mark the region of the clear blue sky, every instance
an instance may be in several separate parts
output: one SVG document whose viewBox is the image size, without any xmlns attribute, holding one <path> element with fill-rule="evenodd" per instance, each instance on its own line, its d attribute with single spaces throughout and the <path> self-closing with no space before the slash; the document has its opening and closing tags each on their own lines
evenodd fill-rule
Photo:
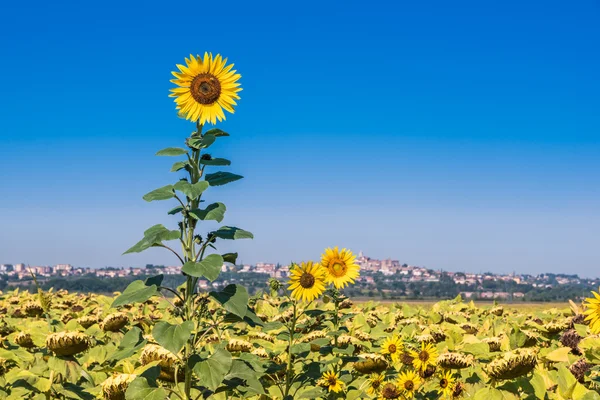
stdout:
<svg viewBox="0 0 600 400">
<path fill-rule="evenodd" d="M 191 124 L 177 118 L 168 94 L 170 71 L 190 53 L 219 52 L 236 64 L 244 88 L 237 112 L 220 127 L 233 133 L 212 152 L 234 160 L 230 170 L 245 175 L 246 180 L 209 191 L 208 200 L 227 203 L 226 223 L 253 231 L 257 239 L 229 244 L 223 250 L 238 250 L 242 262 L 303 260 L 317 257 L 325 246 L 340 245 L 371 255 L 438 269 L 505 272 L 566 272 L 597 277 L 600 265 L 600 2 L 586 1 L 443 1 L 395 2 L 391 1 L 213 2 L 11 2 L 0 9 L 0 177 L 0 263 L 26 262 L 33 265 L 63 263 L 94 267 L 173 263 L 172 256 L 155 249 L 139 255 L 120 255 L 140 238 L 144 229 L 156 223 L 176 224 L 165 214 L 170 204 L 144 202 L 140 196 L 177 178 L 167 171 L 174 160 L 152 156 L 160 148 L 180 145 L 191 130 Z"/>
</svg>

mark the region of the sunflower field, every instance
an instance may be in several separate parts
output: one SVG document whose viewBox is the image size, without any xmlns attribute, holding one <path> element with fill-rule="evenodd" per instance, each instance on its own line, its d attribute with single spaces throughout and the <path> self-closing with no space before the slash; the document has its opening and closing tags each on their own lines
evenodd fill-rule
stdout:
<svg viewBox="0 0 600 400">
<path fill-rule="evenodd" d="M 268 281 L 266 291 L 251 297 L 243 285 L 231 284 L 218 291 L 200 292 L 199 279 L 215 281 L 226 263 L 236 264 L 238 253 L 222 253 L 217 248 L 222 242 L 254 238 L 251 232 L 236 227 L 220 225 L 228 208 L 220 201 L 205 203 L 219 187 L 243 178 L 233 172 L 211 169 L 231 166 L 231 161 L 211 154 L 213 143 L 227 139 L 230 134 L 212 125 L 225 120 L 224 110 L 232 114 L 239 98 L 241 77 L 225 57 L 209 54 L 188 57 L 175 71 L 171 93 L 179 116 L 194 123 L 194 129 L 180 147 L 167 147 L 156 154 L 162 157 L 178 157 L 170 169 L 179 176 L 174 183 L 155 189 L 143 196 L 146 202 L 171 202 L 166 214 L 177 220 L 172 230 L 161 224 L 152 225 L 125 254 L 156 248 L 169 252 L 180 263 L 185 282 L 176 288 L 164 285 L 162 275 L 132 282 L 123 292 L 112 296 L 49 291 L 0 293 L 0 399 L 91 399 L 121 400 L 278 399 L 448 399 L 471 398 L 477 400 L 542 399 L 600 400 L 600 295 L 596 293 L 583 304 L 571 303 L 570 308 L 523 311 L 506 309 L 498 305 L 482 307 L 456 299 L 442 301 L 429 307 L 405 304 L 353 303 L 343 292 L 361 275 L 352 250 L 328 247 L 317 261 L 292 262 L 288 279 Z"/>
</svg>

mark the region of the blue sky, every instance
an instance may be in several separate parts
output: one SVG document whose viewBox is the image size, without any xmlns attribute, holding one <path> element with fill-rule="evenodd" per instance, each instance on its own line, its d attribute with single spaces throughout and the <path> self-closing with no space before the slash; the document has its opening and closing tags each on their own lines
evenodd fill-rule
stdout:
<svg viewBox="0 0 600 400">
<path fill-rule="evenodd" d="M 97 267 L 173 263 L 172 255 L 154 249 L 139 255 L 120 256 L 153 223 L 176 224 L 165 214 L 170 204 L 143 202 L 141 195 L 178 178 L 168 170 L 173 160 L 152 156 L 160 148 L 180 145 L 193 126 L 177 117 L 168 94 L 170 71 L 190 53 L 219 52 L 237 65 L 244 89 L 236 113 L 220 126 L 233 135 L 218 144 L 212 154 L 233 159 L 232 171 L 245 175 L 245 180 L 207 192 L 209 201 L 224 201 L 229 208 L 224 222 L 255 232 L 255 240 L 227 244 L 223 249 L 239 251 L 242 262 L 270 261 L 279 262 L 316 258 L 325 246 L 340 245 L 380 258 L 391 258 L 436 269 L 507 272 L 567 272 L 596 277 L 600 261 L 600 103 L 599 2 L 534 1 L 312 2 L 190 2 L 183 9 L 166 2 L 37 2 L 3 5 L 0 14 L 0 94 L 0 263 L 71 264 Z"/>
</svg>

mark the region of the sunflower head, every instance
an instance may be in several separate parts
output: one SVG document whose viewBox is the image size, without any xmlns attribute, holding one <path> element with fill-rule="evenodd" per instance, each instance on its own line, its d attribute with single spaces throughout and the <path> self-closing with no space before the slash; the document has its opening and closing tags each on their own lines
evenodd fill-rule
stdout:
<svg viewBox="0 0 600 400">
<path fill-rule="evenodd" d="M 21 347 L 26 348 L 31 348 L 35 346 L 32 339 L 30 333 L 20 332 L 14 338 L 15 343 Z"/>
<path fill-rule="evenodd" d="M 382 373 L 375 373 L 371 375 L 367 381 L 368 386 L 367 389 L 367 393 L 370 395 L 376 395 L 380 393 L 385 377 L 386 376 Z"/>
<path fill-rule="evenodd" d="M 205 53 L 203 58 L 198 55 L 185 59 L 186 65 L 177 65 L 179 72 L 172 72 L 176 79 L 170 81 L 178 86 L 172 89 L 169 97 L 173 97 L 180 115 L 191 121 L 197 121 L 202 125 L 208 123 L 214 124 L 225 119 L 224 109 L 231 113 L 235 112 L 233 106 L 237 105 L 235 100 L 239 100 L 238 92 L 242 90 L 238 81 L 241 76 L 233 69 L 233 64 L 227 65 L 227 59 L 218 54 L 214 57 L 210 53 Z"/>
<path fill-rule="evenodd" d="M 439 366 L 446 369 L 461 369 L 469 367 L 473 364 L 473 356 L 455 352 L 447 352 L 440 355 L 437 360 Z"/>
<path fill-rule="evenodd" d="M 102 320 L 102 328 L 104 331 L 117 332 L 126 325 L 129 321 L 127 314 L 121 312 L 117 312 L 109 315 Z"/>
<path fill-rule="evenodd" d="M 58 333 L 54 333 L 48 336 L 46 340 L 46 347 L 59 356 L 71 356 L 87 350 L 90 345 L 90 338 L 82 332 L 60 332 Z"/>
<path fill-rule="evenodd" d="M 33 317 L 38 317 L 42 315 L 44 311 L 43 307 L 38 303 L 36 302 L 27 302 L 24 306 L 25 312 L 28 316 Z"/>
<path fill-rule="evenodd" d="M 339 374 L 333 371 L 326 371 L 322 376 L 319 382 L 320 385 L 328 389 L 329 392 L 339 393 L 343 390 L 345 385 L 344 382 L 339 379 Z"/>
<path fill-rule="evenodd" d="M 398 360 L 403 351 L 403 346 L 402 342 L 399 337 L 395 336 L 388 338 L 384 340 L 381 350 L 381 354 L 385 355 L 389 355 L 394 362 Z"/>
<path fill-rule="evenodd" d="M 106 379 L 102 384 L 102 394 L 105 400 L 125 400 L 125 393 L 128 387 L 129 383 L 135 379 L 137 375 L 131 374 L 119 374 Z"/>
<path fill-rule="evenodd" d="M 527 374 L 534 369 L 537 364 L 537 355 L 535 351 L 530 349 L 517 349 L 505 353 L 501 357 L 497 358 L 488 364 L 487 369 L 488 374 L 493 378 L 497 380 L 502 380 L 513 379 Z"/>
<path fill-rule="evenodd" d="M 170 382 L 175 382 L 175 370 L 177 369 L 179 374 L 177 378 L 183 378 L 183 369 L 180 365 L 178 369 L 177 367 L 179 363 L 177 356 L 161 346 L 153 344 L 147 344 L 143 350 L 140 357 L 140 361 L 143 366 L 156 361 L 161 369 L 159 379 Z"/>
<path fill-rule="evenodd" d="M 488 338 L 485 338 L 481 341 L 488 344 L 489 350 L 491 352 L 493 352 L 500 351 L 501 347 L 501 339 L 498 337 L 492 337 Z"/>
<path fill-rule="evenodd" d="M 360 267 L 355 262 L 356 257 L 351 251 L 344 248 L 340 251 L 338 247 L 326 249 L 324 254 L 322 255 L 321 264 L 327 271 L 327 283 L 332 283 L 337 289 L 342 288 L 353 282 L 354 284 L 356 277 L 358 279 Z"/>
<path fill-rule="evenodd" d="M 399 374 L 397 385 L 400 390 L 405 398 L 412 398 L 419 387 L 421 380 L 419 376 L 415 371 L 410 370 Z"/>
<path fill-rule="evenodd" d="M 229 352 L 250 352 L 253 348 L 253 344 L 245 340 L 237 339 L 229 339 L 228 343 L 226 347 Z"/>
<path fill-rule="evenodd" d="M 401 397 L 402 393 L 401 388 L 394 383 L 395 382 L 389 382 L 389 381 L 384 383 L 380 390 L 380 398 L 383 399 L 397 399 Z"/>
<path fill-rule="evenodd" d="M 360 358 L 364 358 L 364 361 L 358 361 L 353 364 L 353 368 L 358 372 L 362 374 L 380 373 L 386 370 L 389 364 L 382 355 L 368 353 L 359 355 Z"/>
<path fill-rule="evenodd" d="M 421 349 L 416 351 L 412 351 L 411 355 L 413 358 L 413 367 L 418 370 L 422 371 L 426 371 L 429 366 L 435 366 L 437 362 L 438 354 L 437 350 L 433 344 L 429 343 L 421 342 Z"/>
<path fill-rule="evenodd" d="M 325 289 L 326 272 L 319 264 L 310 261 L 306 262 L 302 262 L 300 265 L 294 264 L 290 273 L 290 278 L 288 290 L 292 291 L 291 296 L 296 299 L 303 301 L 312 301 L 321 295 Z"/>
<path fill-rule="evenodd" d="M 437 386 L 438 392 L 443 398 L 447 398 L 452 396 L 454 388 L 455 379 L 450 371 L 446 371 L 439 376 L 438 384 Z"/>
</svg>

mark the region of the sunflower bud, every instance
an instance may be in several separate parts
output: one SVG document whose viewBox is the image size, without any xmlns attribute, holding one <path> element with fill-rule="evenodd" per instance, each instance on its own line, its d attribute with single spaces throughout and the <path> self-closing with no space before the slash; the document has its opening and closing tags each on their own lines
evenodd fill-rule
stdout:
<svg viewBox="0 0 600 400">
<path fill-rule="evenodd" d="M 115 376 L 110 377 L 103 382 L 102 387 L 102 393 L 105 400 L 125 400 L 125 393 L 127 389 L 129 384 L 137 377 L 133 374 L 120 374 Z"/>
<path fill-rule="evenodd" d="M 109 315 L 102 321 L 102 328 L 104 331 L 117 332 L 125 326 L 129 322 L 129 318 L 126 314 L 121 312 L 117 312 Z"/>
<path fill-rule="evenodd" d="M 528 349 L 517 349 L 506 353 L 502 356 L 494 360 L 488 364 L 487 371 L 492 378 L 500 380 L 513 379 L 527 374 L 534 369 L 537 364 L 537 355 L 535 351 Z"/>
<path fill-rule="evenodd" d="M 48 336 L 46 340 L 46 347 L 59 356 L 69 356 L 77 354 L 86 350 L 90 345 L 90 340 L 88 336 L 79 332 L 61 332 L 59 333 L 54 333 Z"/>
</svg>

